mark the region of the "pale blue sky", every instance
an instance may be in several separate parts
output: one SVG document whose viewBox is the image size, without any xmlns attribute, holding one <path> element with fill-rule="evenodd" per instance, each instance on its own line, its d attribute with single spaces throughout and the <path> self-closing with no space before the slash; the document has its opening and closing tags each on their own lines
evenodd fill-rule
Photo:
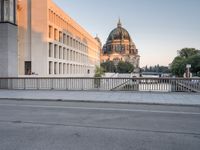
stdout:
<svg viewBox="0 0 200 150">
<path fill-rule="evenodd" d="M 103 44 L 104 44 L 111 30 L 115 28 L 120 16 L 122 23 L 123 27 L 128 30 L 139 51 L 141 58 L 141 67 L 148 65 L 154 65 L 158 64 L 163 65 L 168 65 L 173 59 L 177 54 L 177 50 L 186 47 L 192 47 L 200 49 L 200 0 L 52 0 L 67 13 L 77 22 L 83 27 L 90 33 L 94 36 L 98 34 Z"/>
</svg>

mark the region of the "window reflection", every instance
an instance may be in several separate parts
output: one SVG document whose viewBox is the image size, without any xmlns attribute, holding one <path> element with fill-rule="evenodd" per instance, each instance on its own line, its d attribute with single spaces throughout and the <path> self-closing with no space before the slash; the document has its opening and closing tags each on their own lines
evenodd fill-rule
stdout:
<svg viewBox="0 0 200 150">
<path fill-rule="evenodd" d="M 9 21 L 9 1 L 8 0 L 4 0 L 4 21 Z"/>
<path fill-rule="evenodd" d="M 0 23 L 2 20 L 2 12 L 1 14 L 2 10 L 2 1 L 0 1 Z"/>
<path fill-rule="evenodd" d="M 15 0 L 1 0 L 0 3 L 0 21 L 3 22 L 8 22 L 15 23 Z"/>
<path fill-rule="evenodd" d="M 10 11 L 9 15 L 10 19 L 9 21 L 14 22 L 14 0 L 10 0 L 10 5 L 9 9 L 10 10 L 9 13 Z"/>
</svg>

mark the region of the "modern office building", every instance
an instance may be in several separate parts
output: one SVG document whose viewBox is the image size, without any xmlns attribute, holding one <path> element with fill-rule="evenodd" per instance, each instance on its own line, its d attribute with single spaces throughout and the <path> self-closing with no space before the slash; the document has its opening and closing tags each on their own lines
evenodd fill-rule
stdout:
<svg viewBox="0 0 200 150">
<path fill-rule="evenodd" d="M 42 77 L 86 77 L 94 75 L 95 65 L 100 66 L 100 50 L 101 48 L 98 41 L 94 38 L 85 30 L 69 16 L 62 10 L 51 0 L 15 0 L 0 0 L 9 3 L 17 3 L 16 8 L 16 18 L 14 17 L 10 17 L 11 20 L 16 20 L 14 24 L 16 23 L 15 27 L 17 27 L 17 65 L 18 63 L 17 72 L 18 76 L 31 75 Z M 0 7 L 2 8 L 1 13 L 7 9 Z M 7 43 L 10 43 L 9 38 Z M 10 22 L 6 24 L 11 24 Z"/>
</svg>

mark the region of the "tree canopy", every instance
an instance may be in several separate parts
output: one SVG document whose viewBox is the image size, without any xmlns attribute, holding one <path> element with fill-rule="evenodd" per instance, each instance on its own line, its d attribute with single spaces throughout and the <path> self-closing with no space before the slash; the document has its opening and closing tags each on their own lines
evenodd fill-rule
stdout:
<svg viewBox="0 0 200 150">
<path fill-rule="evenodd" d="M 104 69 L 102 67 L 96 66 L 95 70 L 95 74 L 94 77 L 98 77 L 96 78 L 102 77 L 105 73 Z"/>
<path fill-rule="evenodd" d="M 200 75 L 200 51 L 194 48 L 184 48 L 180 50 L 179 55 L 180 56 L 175 57 L 171 65 L 171 70 L 172 74 L 177 76 L 182 77 L 186 69 L 186 65 L 189 64 L 191 64 L 191 69 L 190 71 L 195 75 Z"/>
<path fill-rule="evenodd" d="M 134 68 L 134 67 L 131 63 L 122 61 L 119 61 L 117 65 L 115 65 L 113 61 L 108 61 L 103 63 L 102 62 L 101 66 L 105 71 L 106 72 L 110 72 L 125 73 L 129 73 L 133 72 Z"/>
<path fill-rule="evenodd" d="M 122 61 L 120 61 L 117 66 L 117 72 L 120 73 L 129 73 L 133 72 L 134 68 L 134 67 L 131 63 Z"/>
</svg>

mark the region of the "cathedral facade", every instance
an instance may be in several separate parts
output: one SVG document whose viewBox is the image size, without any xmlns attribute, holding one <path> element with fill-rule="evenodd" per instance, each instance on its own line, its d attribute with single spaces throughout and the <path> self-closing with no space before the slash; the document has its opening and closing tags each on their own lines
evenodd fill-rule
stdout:
<svg viewBox="0 0 200 150">
<path fill-rule="evenodd" d="M 121 21 L 119 19 L 119 21 L 116 28 L 113 30 L 112 30 L 107 39 L 106 43 L 103 47 L 103 49 L 101 55 L 101 63 L 108 61 L 114 61 L 115 65 L 116 64 L 120 61 L 128 62 L 132 64 L 134 66 L 135 70 L 137 70 L 139 69 L 140 57 L 138 54 L 138 50 L 132 40 L 130 35 L 126 29 L 122 27 Z"/>
</svg>

